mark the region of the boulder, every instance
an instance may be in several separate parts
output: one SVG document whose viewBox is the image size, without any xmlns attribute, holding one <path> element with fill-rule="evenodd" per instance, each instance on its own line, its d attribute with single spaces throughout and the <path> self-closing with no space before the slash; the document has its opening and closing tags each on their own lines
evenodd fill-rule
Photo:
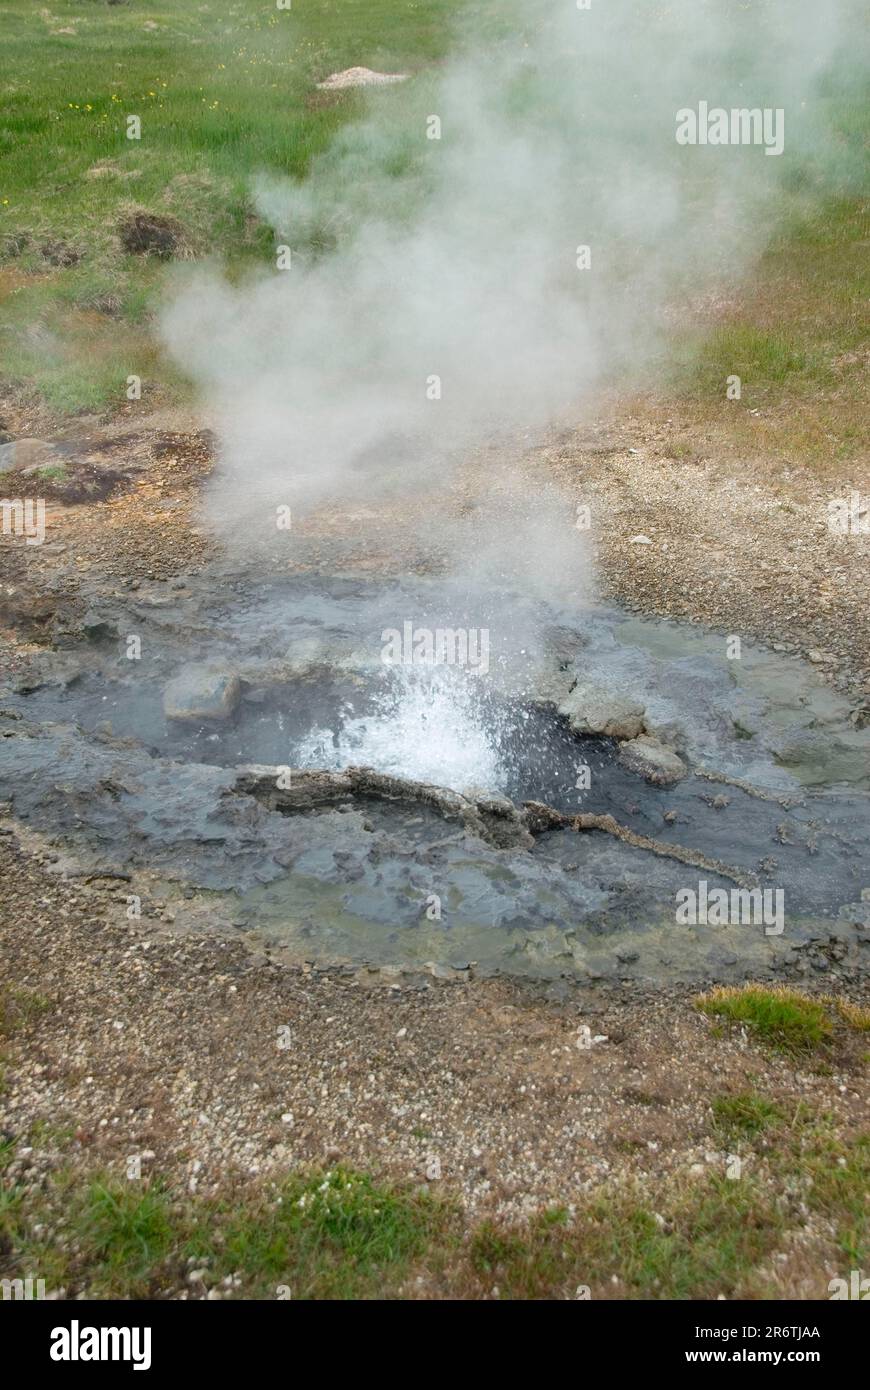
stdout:
<svg viewBox="0 0 870 1390">
<path fill-rule="evenodd" d="M 88 609 L 82 619 L 81 628 L 83 636 L 90 642 L 96 645 L 110 641 L 116 641 L 118 637 L 117 625 L 113 621 L 96 610 Z"/>
<path fill-rule="evenodd" d="M 296 637 L 290 645 L 284 655 L 283 666 L 287 679 L 306 678 L 324 671 L 334 672 L 356 670 L 358 662 L 347 639 L 335 638 L 329 633 L 320 635 Z"/>
<path fill-rule="evenodd" d="M 394 84 L 407 80 L 407 74 L 391 73 L 382 73 L 361 66 L 357 66 L 349 69 L 334 73 L 316 85 L 322 90 L 339 90 L 353 87 Z"/>
<path fill-rule="evenodd" d="M 14 440 L 0 446 L 0 473 L 15 470 L 37 470 L 42 467 L 48 467 L 57 462 L 58 456 L 53 446 L 49 442 L 27 438 Z"/>
<path fill-rule="evenodd" d="M 619 761 L 631 771 L 641 776 L 648 782 L 657 786 L 670 786 L 681 780 L 688 774 L 686 765 L 676 752 L 652 736 L 643 735 L 621 743 L 618 752 Z"/>
<path fill-rule="evenodd" d="M 644 707 L 628 696 L 582 680 L 564 697 L 558 707 L 559 713 L 568 720 L 573 731 L 585 735 L 594 734 L 623 739 L 634 739 L 644 731 Z"/>
<path fill-rule="evenodd" d="M 232 717 L 239 703 L 241 692 L 240 680 L 236 674 L 222 668 L 205 665 L 188 665 L 165 687 L 163 699 L 164 713 L 168 719 L 179 721 L 225 721 Z"/>
</svg>

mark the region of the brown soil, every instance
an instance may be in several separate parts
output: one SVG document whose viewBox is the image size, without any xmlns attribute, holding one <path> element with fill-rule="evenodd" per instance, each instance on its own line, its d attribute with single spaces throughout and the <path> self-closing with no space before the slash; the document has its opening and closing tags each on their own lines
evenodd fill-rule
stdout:
<svg viewBox="0 0 870 1390">
<path fill-rule="evenodd" d="M 686 997 L 482 979 L 446 983 L 420 977 L 296 968 L 220 936 L 181 935 L 161 899 L 146 900 L 139 921 L 126 919 L 127 884 L 59 878 L 54 851 L 31 838 L 23 851 L 6 830 L 0 840 L 0 924 L 6 987 L 42 995 L 42 1012 L 6 1042 L 5 1128 L 24 1136 L 38 1119 L 76 1134 L 66 1161 L 123 1175 L 127 1155 L 150 1153 L 149 1166 L 193 1191 L 210 1192 L 230 1178 L 250 1181 L 301 1163 L 343 1162 L 405 1178 L 423 1177 L 433 1157 L 440 1159 L 442 1182 L 459 1189 L 470 1210 L 520 1217 L 547 1202 L 569 1203 L 605 1180 L 663 1179 L 692 1169 L 725 1170 L 710 1111 L 712 1096 L 757 1091 L 788 1108 L 801 1101 L 830 1114 L 845 1143 L 867 1118 L 859 1058 L 866 1045 L 859 1034 L 843 1035 L 831 1065 L 818 1069 L 779 1057 L 739 1035 L 722 1038 Z M 34 1154 L 23 1171 L 44 1161 Z M 23 930 L 21 904 L 30 904 Z"/>
</svg>

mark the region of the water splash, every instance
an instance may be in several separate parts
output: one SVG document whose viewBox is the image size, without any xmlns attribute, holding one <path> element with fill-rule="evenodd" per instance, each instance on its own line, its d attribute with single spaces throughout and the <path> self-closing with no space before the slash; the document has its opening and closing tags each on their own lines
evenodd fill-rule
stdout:
<svg viewBox="0 0 870 1390">
<path fill-rule="evenodd" d="M 297 756 L 299 766 L 336 769 L 352 765 L 370 766 L 379 771 L 463 791 L 472 788 L 500 791 L 505 788 L 508 774 L 500 747 L 502 731 L 493 724 L 493 712 L 477 677 L 443 665 L 419 665 L 394 669 L 386 678 L 387 686 L 376 698 L 373 713 L 345 718 L 337 731 L 315 728 L 300 743 Z"/>
</svg>

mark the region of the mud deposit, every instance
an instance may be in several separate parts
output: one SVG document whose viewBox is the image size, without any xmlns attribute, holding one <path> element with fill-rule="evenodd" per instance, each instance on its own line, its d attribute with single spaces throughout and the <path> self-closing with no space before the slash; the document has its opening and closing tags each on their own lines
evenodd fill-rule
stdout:
<svg viewBox="0 0 870 1390">
<path fill-rule="evenodd" d="M 725 980 L 826 971 L 861 974 L 870 917 L 866 871 L 870 846 L 870 732 L 851 725 L 848 706 L 821 683 L 810 666 L 745 644 L 739 660 L 726 658 L 726 637 L 691 626 L 639 621 L 615 609 L 555 610 L 515 593 L 475 594 L 473 615 L 462 593 L 439 581 L 378 582 L 345 574 L 253 584 L 235 573 L 217 572 L 100 598 L 83 622 L 0 684 L 1 795 L 19 820 L 48 835 L 79 871 L 158 874 L 170 896 L 206 905 L 212 929 L 238 931 L 310 961 L 651 982 Z M 656 787 L 623 761 L 618 738 L 580 734 L 559 706 L 589 681 L 616 705 L 629 699 L 641 709 L 644 731 L 683 759 L 687 774 L 673 785 Z M 490 646 L 487 672 L 384 667 L 382 633 L 405 623 L 487 628 Z M 783 930 L 771 932 L 760 919 L 726 926 L 676 922 L 676 894 L 704 881 L 708 892 L 741 884 L 783 893 Z M 191 662 L 237 683 L 237 696 L 219 718 L 167 718 L 166 691 Z M 349 791 L 314 800 L 280 796 L 280 785 L 306 786 L 305 773 L 371 767 L 395 779 L 391 795 Z M 543 828 L 522 810 L 532 800 L 567 815 L 606 815 L 650 849 L 598 829 Z M 488 824 L 511 832 L 483 833 L 474 817 L 483 805 Z M 420 784 L 447 789 L 455 798 L 419 795 Z"/>
</svg>

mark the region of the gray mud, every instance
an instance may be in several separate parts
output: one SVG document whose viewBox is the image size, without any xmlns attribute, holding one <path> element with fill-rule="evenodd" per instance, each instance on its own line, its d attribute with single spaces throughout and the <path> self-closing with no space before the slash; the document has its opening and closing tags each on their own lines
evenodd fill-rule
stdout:
<svg viewBox="0 0 870 1390">
<path fill-rule="evenodd" d="M 475 595 L 472 614 L 461 591 L 439 581 L 376 582 L 351 576 L 306 578 L 254 585 L 232 576 L 207 575 L 178 586 L 102 598 L 85 620 L 0 685 L 0 794 L 20 821 L 54 837 L 89 867 L 128 872 L 141 868 L 214 895 L 220 917 L 305 959 L 399 966 L 431 962 L 460 969 L 666 982 L 803 974 L 837 964 L 840 973 L 862 973 L 870 922 L 870 731 L 854 728 L 846 705 L 803 663 L 755 647 L 729 662 L 724 636 L 693 627 L 632 619 L 615 609 L 553 610 L 515 594 Z M 415 625 L 489 627 L 492 651 L 487 675 L 459 675 L 504 770 L 499 785 L 476 788 L 516 802 L 542 801 L 564 813 L 604 813 L 634 833 L 712 858 L 784 895 L 784 931 L 770 935 L 761 924 L 678 926 L 674 895 L 686 888 L 733 888 L 733 882 L 594 830 L 539 832 L 529 846 L 500 848 L 429 803 L 355 795 L 289 812 L 249 793 L 237 769 L 247 764 L 310 768 L 313 745 L 331 770 L 343 766 L 340 738 L 311 742 L 312 729 L 335 733 L 379 709 L 394 677 L 380 662 L 382 629 Z M 690 772 L 678 785 L 659 789 L 621 765 L 613 739 L 578 737 L 556 707 L 577 680 L 593 680 L 642 704 L 648 729 L 679 752 Z M 187 662 L 204 662 L 239 674 L 242 698 L 232 720 L 188 726 L 164 717 L 162 692 Z M 575 786 L 579 763 L 592 772 L 588 791 Z M 130 635 L 141 638 L 141 659 L 126 657 Z"/>
</svg>

